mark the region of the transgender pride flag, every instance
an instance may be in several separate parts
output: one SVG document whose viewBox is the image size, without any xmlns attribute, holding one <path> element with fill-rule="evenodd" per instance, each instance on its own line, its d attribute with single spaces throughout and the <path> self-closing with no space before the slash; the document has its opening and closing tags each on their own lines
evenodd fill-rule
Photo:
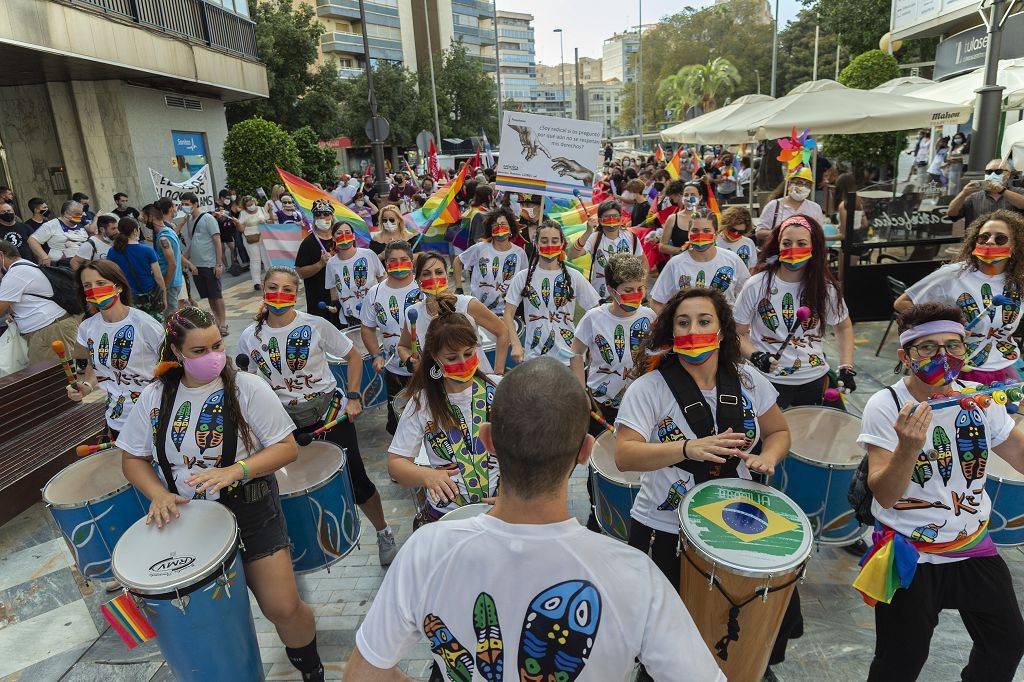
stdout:
<svg viewBox="0 0 1024 682">
<path fill-rule="evenodd" d="M 279 224 L 263 224 L 259 226 L 261 240 L 272 265 L 280 265 L 294 267 L 296 253 L 301 242 L 307 233 L 302 224 L 292 223 L 283 223 Z"/>
</svg>

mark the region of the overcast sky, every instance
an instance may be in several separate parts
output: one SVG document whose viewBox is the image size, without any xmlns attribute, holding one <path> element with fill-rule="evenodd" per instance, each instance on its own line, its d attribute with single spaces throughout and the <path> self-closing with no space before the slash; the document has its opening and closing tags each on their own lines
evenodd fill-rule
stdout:
<svg viewBox="0 0 1024 682">
<path fill-rule="evenodd" d="M 638 20 L 638 0 L 498 0 L 498 9 L 534 14 L 537 62 L 548 65 L 554 65 L 560 62 L 559 36 L 552 30 L 560 27 L 564 29 L 565 61 L 572 61 L 574 48 L 579 47 L 581 57 L 600 57 L 604 39 L 631 26 L 635 26 Z M 697 8 L 713 4 L 713 0 L 692 0 L 691 4 L 676 0 L 642 0 L 644 24 L 655 23 L 662 17 L 680 11 L 687 3 Z M 798 13 L 802 6 L 798 0 L 780 0 L 782 27 Z"/>
</svg>

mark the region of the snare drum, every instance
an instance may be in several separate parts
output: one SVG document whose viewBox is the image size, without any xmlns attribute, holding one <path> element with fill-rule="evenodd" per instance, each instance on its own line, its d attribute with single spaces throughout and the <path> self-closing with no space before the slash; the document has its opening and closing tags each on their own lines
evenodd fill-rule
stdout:
<svg viewBox="0 0 1024 682">
<path fill-rule="evenodd" d="M 128 528 L 147 513 L 148 503 L 127 480 L 122 473 L 122 450 L 114 448 L 97 452 L 73 463 L 54 476 L 42 490 L 42 498 L 65 539 L 81 574 L 89 580 L 108 580 L 112 578 L 111 557 L 115 545 Z"/>
<path fill-rule="evenodd" d="M 602 530 L 620 541 L 627 542 L 630 525 L 630 512 L 632 505 L 640 490 L 640 474 L 636 472 L 621 472 L 615 464 L 614 454 L 615 438 L 613 433 L 608 432 L 600 435 L 596 441 L 589 464 L 594 497 L 595 517 Z"/>
<path fill-rule="evenodd" d="M 234 516 L 225 506 L 213 501 L 193 500 L 179 507 L 180 517 L 161 528 L 138 521 L 126 531 L 114 550 L 112 564 L 115 578 L 141 601 L 140 608 L 157 634 L 156 640 L 177 681 L 222 679 L 263 680 L 263 670 L 239 548 L 239 530 Z"/>
<path fill-rule="evenodd" d="M 783 414 L 789 426 L 791 437 L 791 446 L 789 456 L 777 466 L 773 483 L 784 493 L 793 499 L 807 515 L 814 531 L 814 539 L 821 543 L 842 546 L 853 544 L 864 535 L 864 527 L 857 520 L 847 500 L 847 492 L 864 454 L 857 441 L 861 428 L 861 420 L 855 416 L 833 408 L 813 406 L 801 406 L 785 410 Z"/>
<path fill-rule="evenodd" d="M 794 501 L 772 488 L 748 480 L 731 478 L 708 481 L 696 486 L 685 495 L 679 507 L 681 565 L 680 594 L 702 637 L 729 680 L 762 680 L 781 623 L 797 581 L 801 578 L 812 547 L 811 525 Z M 735 620 L 730 619 L 731 599 L 734 604 L 744 604 Z M 725 638 L 730 632 L 738 633 L 735 642 Z"/>
<path fill-rule="evenodd" d="M 345 452 L 335 444 L 324 441 L 314 441 L 307 446 L 300 448 L 298 460 L 276 471 L 280 492 L 280 498 L 292 547 L 291 552 L 293 568 L 297 574 L 318 570 L 332 565 L 347 555 L 356 547 L 360 533 L 360 520 Z"/>
<path fill-rule="evenodd" d="M 375 372 L 373 368 L 373 360 L 366 348 L 361 337 L 361 327 L 351 327 L 344 330 L 344 333 L 353 344 L 363 359 L 360 392 L 363 397 L 363 407 L 370 407 L 386 403 L 387 398 L 384 374 Z M 342 390 L 347 390 L 347 364 L 343 364 L 343 360 L 337 361 L 333 358 L 329 358 L 334 375 Z"/>
<path fill-rule="evenodd" d="M 488 513 L 494 506 L 487 503 L 475 503 L 466 505 L 445 513 L 439 520 L 442 521 L 453 521 L 467 519 L 482 514 Z"/>
<path fill-rule="evenodd" d="M 986 472 L 987 477 L 986 490 L 991 500 L 991 511 L 989 525 L 989 533 L 994 543 L 1001 546 L 1014 546 L 1024 544 L 1024 475 L 1017 471 L 997 455 L 990 451 L 988 457 Z"/>
</svg>

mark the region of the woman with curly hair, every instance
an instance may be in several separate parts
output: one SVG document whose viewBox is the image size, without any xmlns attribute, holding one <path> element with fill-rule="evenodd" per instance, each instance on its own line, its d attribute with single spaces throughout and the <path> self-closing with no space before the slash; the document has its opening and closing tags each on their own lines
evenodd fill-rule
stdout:
<svg viewBox="0 0 1024 682">
<path fill-rule="evenodd" d="M 453 260 L 453 278 L 456 283 L 456 293 L 462 293 L 462 275 L 464 267 L 471 271 L 470 294 L 498 316 L 503 315 L 506 295 L 511 279 L 527 266 L 527 256 L 522 248 L 511 242 L 519 236 L 519 224 L 510 208 L 502 207 L 486 213 L 483 218 L 483 240 L 471 245 Z"/>
<path fill-rule="evenodd" d="M 224 341 L 212 315 L 193 306 L 176 311 L 166 322 L 157 380 L 144 389 L 115 443 L 122 451 L 123 475 L 151 502 L 145 523 L 162 527 L 180 516 L 178 506 L 195 499 L 215 500 L 230 509 L 237 519 L 241 541 L 241 554 L 246 580 L 263 614 L 273 623 L 291 661 L 306 681 L 324 681 L 323 667 L 317 651 L 314 613 L 299 595 L 291 561 L 290 544 L 274 473 L 297 459 L 298 447 L 292 433 L 295 427 L 271 386 L 261 378 L 234 370 L 227 362 Z M 154 470 L 154 459 L 162 472 L 163 482 Z"/>
<path fill-rule="evenodd" d="M 954 304 L 962 310 L 966 321 L 969 355 L 961 379 L 986 384 L 996 381 L 1017 380 L 1018 376 L 1013 366 L 1020 357 L 1020 350 L 1013 336 L 1020 322 L 1022 298 L 1024 294 L 1024 258 L 1020 254 L 1020 248 L 1024 246 L 1024 218 L 1017 211 L 1001 209 L 977 218 L 968 228 L 960 251 L 954 260 L 910 287 L 895 303 L 896 312 L 904 312 L 913 305 L 930 302 Z M 1010 300 L 1000 305 L 994 303 L 994 297 L 1002 295 Z"/>
<path fill-rule="evenodd" d="M 772 382 L 779 394 L 779 405 L 784 408 L 794 405 L 822 405 L 828 382 L 829 365 L 826 361 L 823 342 L 827 325 L 834 327 L 839 351 L 839 379 L 847 390 L 855 390 L 853 328 L 844 302 L 840 285 L 828 269 L 823 229 L 812 217 L 797 215 L 785 219 L 772 230 L 752 276 L 736 301 L 734 311 L 744 356 Z M 809 309 L 809 316 L 803 320 L 799 314 L 801 306 Z M 782 344 L 794 330 L 793 339 L 783 349 Z M 829 406 L 843 407 L 838 401 Z"/>
<path fill-rule="evenodd" d="M 680 564 L 676 551 L 680 528 L 677 510 L 683 495 L 696 485 L 715 478 L 751 478 L 751 471 L 770 475 L 789 451 L 790 439 L 787 423 L 776 401 L 778 394 L 768 380 L 744 362 L 730 306 L 721 292 L 706 287 L 677 291 L 666 303 L 634 356 L 633 382 L 626 390 L 616 420 L 615 462 L 620 471 L 641 471 L 641 489 L 632 506 L 629 544 L 649 554 L 671 583 L 679 586 Z M 787 638 L 803 633 L 795 591 L 770 662 L 782 661 Z M 685 413 L 681 401 L 688 405 Z"/>
</svg>

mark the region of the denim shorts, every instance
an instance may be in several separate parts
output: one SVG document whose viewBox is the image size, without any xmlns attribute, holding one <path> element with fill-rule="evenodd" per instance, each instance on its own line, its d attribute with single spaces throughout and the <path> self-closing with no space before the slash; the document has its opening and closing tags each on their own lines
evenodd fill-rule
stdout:
<svg viewBox="0 0 1024 682">
<path fill-rule="evenodd" d="M 234 514 L 238 523 L 242 545 L 241 554 L 244 563 L 248 563 L 271 555 L 282 549 L 291 547 L 285 520 L 280 501 L 278 484 L 274 475 L 270 475 L 257 478 L 221 494 L 219 501 L 230 509 Z"/>
</svg>

